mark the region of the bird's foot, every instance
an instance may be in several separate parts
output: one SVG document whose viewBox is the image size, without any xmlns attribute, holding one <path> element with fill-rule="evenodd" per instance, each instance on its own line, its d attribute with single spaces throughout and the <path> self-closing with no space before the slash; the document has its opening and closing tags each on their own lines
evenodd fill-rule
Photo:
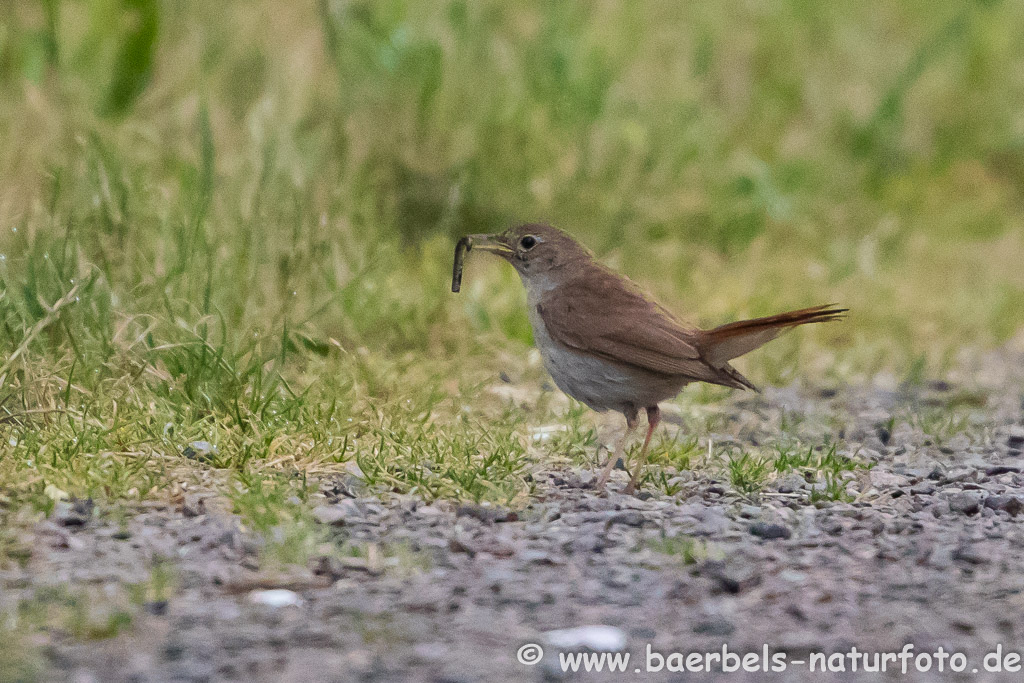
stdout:
<svg viewBox="0 0 1024 683">
<path fill-rule="evenodd" d="M 594 486 L 595 491 L 602 492 L 605 488 L 610 478 L 615 465 L 619 461 L 619 456 L 616 454 L 611 456 L 601 471 Z"/>
<path fill-rule="evenodd" d="M 634 495 L 637 491 L 639 483 L 640 477 L 639 470 L 635 475 L 630 478 L 630 480 L 626 486 L 622 491 L 623 494 L 628 495 Z"/>
</svg>

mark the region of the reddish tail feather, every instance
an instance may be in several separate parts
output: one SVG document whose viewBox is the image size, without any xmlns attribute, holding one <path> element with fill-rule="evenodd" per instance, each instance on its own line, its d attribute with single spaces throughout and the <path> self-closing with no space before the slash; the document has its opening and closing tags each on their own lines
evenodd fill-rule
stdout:
<svg viewBox="0 0 1024 683">
<path fill-rule="evenodd" d="M 720 366 L 763 345 L 785 331 L 793 327 L 805 324 L 827 322 L 841 319 L 848 310 L 829 304 L 765 317 L 731 323 L 703 332 L 705 357 L 712 366 Z"/>
</svg>

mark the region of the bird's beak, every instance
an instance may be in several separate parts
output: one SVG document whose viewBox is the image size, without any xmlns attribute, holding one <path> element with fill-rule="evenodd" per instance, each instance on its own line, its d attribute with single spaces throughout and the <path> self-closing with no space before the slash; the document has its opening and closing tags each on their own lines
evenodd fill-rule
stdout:
<svg viewBox="0 0 1024 683">
<path fill-rule="evenodd" d="M 506 258 L 513 254 L 514 250 L 508 245 L 503 235 L 499 234 L 493 235 L 479 234 L 469 236 L 472 245 L 472 249 L 490 252 L 500 256 Z"/>
</svg>

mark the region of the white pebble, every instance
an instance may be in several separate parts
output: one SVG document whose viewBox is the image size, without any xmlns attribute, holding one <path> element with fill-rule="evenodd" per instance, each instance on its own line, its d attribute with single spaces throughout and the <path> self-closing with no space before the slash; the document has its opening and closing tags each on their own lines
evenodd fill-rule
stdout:
<svg viewBox="0 0 1024 683">
<path fill-rule="evenodd" d="M 582 648 L 588 648 L 594 651 L 613 652 L 621 651 L 625 648 L 627 639 L 625 633 L 620 629 L 612 626 L 602 625 L 590 625 L 571 628 L 548 631 L 543 634 L 544 640 L 550 645 L 557 648 L 567 650 Z"/>
<path fill-rule="evenodd" d="M 303 602 L 301 597 L 296 593 L 290 590 L 285 589 L 253 590 L 248 596 L 250 601 L 256 604 L 260 604 L 276 608 L 294 606 L 300 606 Z"/>
</svg>

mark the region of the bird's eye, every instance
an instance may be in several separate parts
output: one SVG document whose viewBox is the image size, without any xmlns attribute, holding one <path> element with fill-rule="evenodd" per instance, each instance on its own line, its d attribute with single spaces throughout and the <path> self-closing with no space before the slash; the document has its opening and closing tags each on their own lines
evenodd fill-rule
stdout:
<svg viewBox="0 0 1024 683">
<path fill-rule="evenodd" d="M 528 250 L 534 247 L 537 243 L 537 239 L 531 235 L 527 235 L 522 238 L 520 242 L 520 247 L 524 250 Z"/>
</svg>

